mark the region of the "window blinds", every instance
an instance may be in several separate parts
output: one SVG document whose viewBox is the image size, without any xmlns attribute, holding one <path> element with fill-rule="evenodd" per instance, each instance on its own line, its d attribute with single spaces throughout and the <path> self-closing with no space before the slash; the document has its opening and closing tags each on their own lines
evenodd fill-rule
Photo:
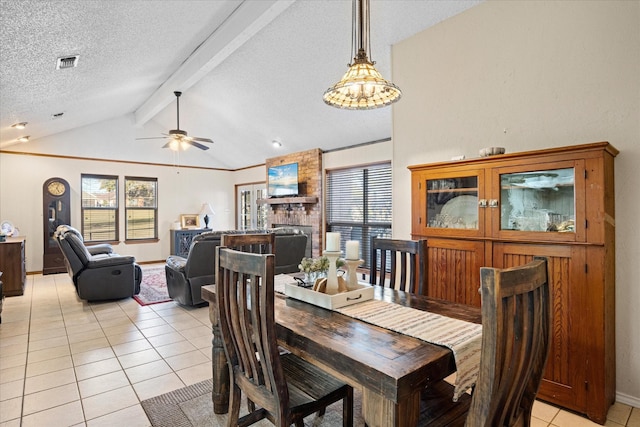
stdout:
<svg viewBox="0 0 640 427">
<path fill-rule="evenodd" d="M 369 261 L 370 240 L 372 236 L 391 237 L 392 211 L 392 184 L 391 163 L 386 163 L 354 168 L 327 171 L 327 231 L 341 232 L 341 249 L 347 240 L 357 240 L 361 242 L 361 257 L 365 262 L 364 267 L 368 267 Z"/>
</svg>

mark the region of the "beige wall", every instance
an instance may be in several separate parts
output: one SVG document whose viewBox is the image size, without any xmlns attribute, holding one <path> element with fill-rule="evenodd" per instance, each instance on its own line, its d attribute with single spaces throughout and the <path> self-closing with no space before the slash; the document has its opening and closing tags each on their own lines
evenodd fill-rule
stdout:
<svg viewBox="0 0 640 427">
<path fill-rule="evenodd" d="M 638 221 L 640 209 L 640 31 L 640 1 L 489 1 L 441 23 L 393 47 L 393 81 L 403 89 L 403 99 L 393 107 L 394 217 L 394 237 L 408 238 L 410 233 L 410 176 L 407 165 L 446 160 L 458 155 L 477 157 L 479 148 L 487 146 L 504 146 L 508 152 L 609 140 L 621 152 L 616 161 L 616 309 L 617 399 L 640 407 L 640 297 L 640 227 Z"/>
</svg>

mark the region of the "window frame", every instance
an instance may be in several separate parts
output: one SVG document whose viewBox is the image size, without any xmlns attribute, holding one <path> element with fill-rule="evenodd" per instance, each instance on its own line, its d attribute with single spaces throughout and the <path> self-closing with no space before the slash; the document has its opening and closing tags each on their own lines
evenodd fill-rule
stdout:
<svg viewBox="0 0 640 427">
<path fill-rule="evenodd" d="M 81 193 L 80 197 L 81 217 L 81 228 L 84 241 L 93 243 L 104 242 L 114 243 L 119 241 L 119 177 L 115 175 L 89 174 L 81 174 L 81 182 L 80 189 Z M 84 201 L 85 187 L 84 185 L 85 179 L 111 180 L 115 181 L 114 189 L 115 193 L 115 197 L 109 200 L 115 201 L 115 207 L 85 207 Z M 86 212 L 90 211 L 113 211 L 114 221 L 113 238 L 101 239 L 92 239 L 93 230 L 87 229 L 88 225 L 85 220 Z"/>
<path fill-rule="evenodd" d="M 124 179 L 124 187 L 125 231 L 125 243 L 141 243 L 158 241 L 158 179 L 153 177 L 125 176 Z M 127 184 L 131 181 L 135 181 L 154 182 L 154 198 L 155 204 L 152 208 L 147 206 L 141 207 L 132 207 L 128 206 L 128 197 Z M 129 211 L 135 211 L 137 210 L 153 211 L 153 236 L 151 237 L 134 238 L 129 236 L 130 227 L 129 222 Z"/>
</svg>

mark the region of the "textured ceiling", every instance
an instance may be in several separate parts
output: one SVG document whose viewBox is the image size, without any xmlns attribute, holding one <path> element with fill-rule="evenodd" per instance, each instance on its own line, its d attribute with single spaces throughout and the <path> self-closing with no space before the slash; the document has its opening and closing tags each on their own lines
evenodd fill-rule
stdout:
<svg viewBox="0 0 640 427">
<path fill-rule="evenodd" d="M 176 127 L 174 90 L 182 90 L 180 126 L 194 136 L 208 137 L 216 141 L 207 152 L 182 153 L 182 163 L 233 169 L 264 163 L 265 158 L 312 148 L 332 149 L 391 137 L 391 108 L 366 111 L 344 111 L 325 106 L 321 93 L 341 78 L 350 59 L 351 0 L 168 1 L 45 1 L 1 0 L 0 5 L 0 149 L 26 151 L 27 144 L 17 144 L 16 137 L 29 133 L 33 150 L 67 154 L 64 147 L 38 147 L 42 138 L 129 115 L 135 130 L 109 150 L 93 148 L 99 157 L 131 160 L 162 161 L 167 159 L 162 140 L 135 141 L 136 137 L 152 137 Z M 372 57 L 383 76 L 391 80 L 390 46 L 478 3 L 474 1 L 371 0 Z M 72 54 L 80 55 L 77 69 L 55 70 L 56 58 Z M 9 127 L 20 120 L 30 122 L 23 132 Z M 284 145 L 276 151 L 269 142 L 279 138 Z M 51 119 L 55 113 L 65 113 L 61 119 Z M 134 149 L 117 150 L 117 144 Z"/>
</svg>

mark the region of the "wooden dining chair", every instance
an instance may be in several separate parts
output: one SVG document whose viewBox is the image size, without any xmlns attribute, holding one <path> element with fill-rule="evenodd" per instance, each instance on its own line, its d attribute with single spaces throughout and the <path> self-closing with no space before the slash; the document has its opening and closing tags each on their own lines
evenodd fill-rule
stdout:
<svg viewBox="0 0 640 427">
<path fill-rule="evenodd" d="M 375 236 L 371 238 L 370 277 L 370 284 L 390 287 L 403 291 L 420 294 L 426 291 L 424 281 L 426 277 L 426 240 L 404 240 L 380 238 Z M 387 264 L 391 266 L 387 271 Z"/>
<path fill-rule="evenodd" d="M 504 269 L 482 267 L 481 271 L 482 317 L 483 330 L 479 377 L 471 398 L 468 411 L 462 409 L 461 405 L 451 402 L 450 398 L 446 403 L 457 413 L 453 420 L 449 411 L 422 412 L 421 425 L 430 426 L 461 426 L 474 427 L 529 426 L 531 421 L 531 410 L 543 376 L 551 337 L 551 324 L 550 293 L 546 259 L 537 258 L 523 266 Z"/>
<path fill-rule="evenodd" d="M 240 251 L 259 254 L 275 254 L 275 233 L 251 233 L 249 234 L 222 234 L 220 247 L 221 246 Z M 255 409 L 255 403 L 249 398 L 247 398 L 247 407 L 249 412 L 253 412 Z M 229 380 L 226 372 L 221 374 L 225 385 L 229 385 Z"/>
<path fill-rule="evenodd" d="M 244 252 L 247 252 L 261 254 L 275 254 L 275 233 L 260 233 L 258 234 L 225 234 L 221 236 L 221 246 Z"/>
<path fill-rule="evenodd" d="M 267 417 L 275 426 L 304 426 L 303 418 L 324 409 L 335 401 L 343 400 L 343 426 L 353 426 L 353 388 L 306 361 L 290 353 L 280 354 L 277 342 L 274 309 L 274 268 L 275 260 L 273 254 L 260 255 L 218 247 L 217 304 L 218 321 L 222 337 L 231 380 L 231 388 L 227 426 L 247 426 Z M 256 405 L 257 409 L 240 418 L 241 391 Z"/>
</svg>

